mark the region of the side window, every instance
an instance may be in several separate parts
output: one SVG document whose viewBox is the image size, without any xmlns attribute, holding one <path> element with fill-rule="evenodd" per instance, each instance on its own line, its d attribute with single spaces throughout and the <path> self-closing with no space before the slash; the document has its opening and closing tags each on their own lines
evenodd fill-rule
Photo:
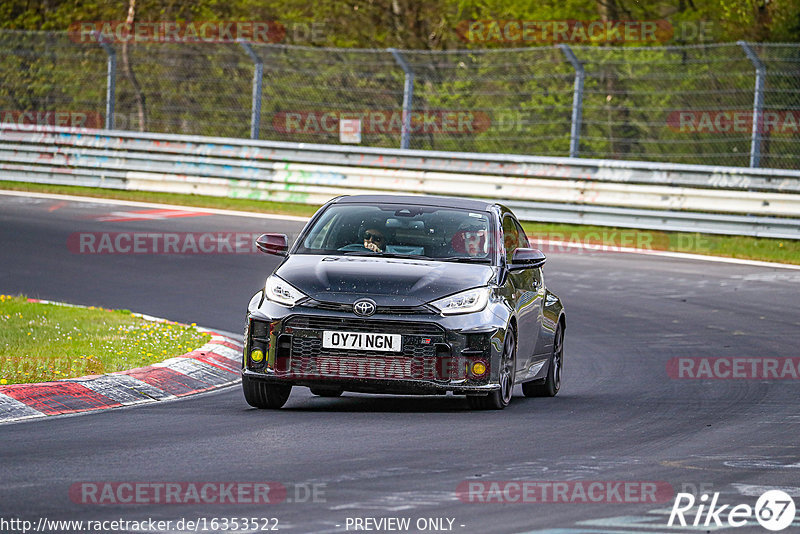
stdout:
<svg viewBox="0 0 800 534">
<path fill-rule="evenodd" d="M 529 241 L 525 232 L 518 221 L 514 221 L 517 230 L 518 238 L 518 248 L 531 248 Z M 531 270 L 533 278 L 538 287 L 543 287 L 543 279 L 542 272 L 541 268 Z"/>
<path fill-rule="evenodd" d="M 323 248 L 326 239 L 330 237 L 332 229 L 340 217 L 333 215 L 326 221 L 317 224 L 314 231 L 307 236 L 303 245 L 306 248 L 315 249 L 319 249 Z"/>
<path fill-rule="evenodd" d="M 507 263 L 511 263 L 514 251 L 519 247 L 520 233 L 518 226 L 511 216 L 506 215 L 503 219 L 502 228 L 503 226 L 503 236 Z M 523 233 L 522 237 L 525 238 Z"/>
<path fill-rule="evenodd" d="M 526 234 L 524 230 L 521 226 L 519 222 L 515 220 L 514 223 L 516 227 L 518 236 L 518 248 L 530 248 L 529 242 L 527 238 Z"/>
</svg>

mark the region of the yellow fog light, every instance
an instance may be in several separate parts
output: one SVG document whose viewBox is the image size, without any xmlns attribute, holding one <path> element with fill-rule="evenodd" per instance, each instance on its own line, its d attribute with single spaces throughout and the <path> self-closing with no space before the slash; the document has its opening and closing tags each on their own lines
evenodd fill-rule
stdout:
<svg viewBox="0 0 800 534">
<path fill-rule="evenodd" d="M 478 362 L 474 362 L 472 366 L 472 373 L 477 376 L 479 376 L 485 374 L 486 370 L 486 366 L 483 362 L 479 361 Z"/>
<path fill-rule="evenodd" d="M 251 351 L 250 357 L 253 362 L 260 362 L 262 361 L 264 357 L 264 353 L 259 349 L 255 349 Z"/>
</svg>

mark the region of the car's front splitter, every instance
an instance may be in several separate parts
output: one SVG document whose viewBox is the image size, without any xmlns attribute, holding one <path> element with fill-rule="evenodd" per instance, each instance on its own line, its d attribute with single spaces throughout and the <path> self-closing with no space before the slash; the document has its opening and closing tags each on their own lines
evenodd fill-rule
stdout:
<svg viewBox="0 0 800 534">
<path fill-rule="evenodd" d="M 281 377 L 272 372 L 259 372 L 244 370 L 242 376 L 252 380 L 259 380 L 267 383 L 317 388 L 340 389 L 353 392 L 395 394 L 428 395 L 441 395 L 450 392 L 457 395 L 484 395 L 500 389 L 500 384 L 468 384 L 463 381 L 439 381 L 423 380 L 346 377 L 303 379 Z"/>
</svg>

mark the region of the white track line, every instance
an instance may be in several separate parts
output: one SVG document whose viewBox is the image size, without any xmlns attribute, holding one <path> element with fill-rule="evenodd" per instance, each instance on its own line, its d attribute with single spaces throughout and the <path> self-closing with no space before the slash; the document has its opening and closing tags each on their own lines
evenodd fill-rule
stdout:
<svg viewBox="0 0 800 534">
<path fill-rule="evenodd" d="M 0 194 L 4 195 L 13 196 L 59 200 L 66 200 L 91 203 L 165 209 L 170 209 L 184 211 L 200 211 L 213 214 L 222 215 L 255 218 L 307 222 L 310 218 L 295 216 L 248 212 L 191 206 L 173 205 L 156 203 L 89 197 L 68 195 L 5 190 L 0 190 Z"/>
<path fill-rule="evenodd" d="M 14 196 L 93 203 L 191 211 L 201 210 L 208 213 L 230 216 L 302 222 L 306 222 L 310 219 L 306 217 L 249 212 L 154 203 L 56 194 L 0 190 L 0 195 Z M 793 270 L 800 270 L 800 265 L 733 258 L 721 256 L 715 256 L 614 246 L 543 240 L 539 242 L 554 246 L 585 249 L 589 251 L 629 253 L 689 260 L 701 261 Z"/>
</svg>

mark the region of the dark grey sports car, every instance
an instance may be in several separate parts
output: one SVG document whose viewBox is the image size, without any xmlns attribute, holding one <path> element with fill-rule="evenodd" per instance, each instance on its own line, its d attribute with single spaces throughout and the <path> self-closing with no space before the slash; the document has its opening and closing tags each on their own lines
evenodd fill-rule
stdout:
<svg viewBox="0 0 800 534">
<path fill-rule="evenodd" d="M 555 396 L 560 388 L 563 363 L 563 340 L 566 324 L 562 302 L 545 287 L 542 269 L 546 257 L 531 247 L 519 222 L 509 209 L 496 203 L 447 197 L 365 195 L 338 197 L 325 204 L 307 224 L 289 251 L 285 234 L 264 234 L 255 242 L 261 251 L 286 257 L 248 305 L 242 375 L 243 392 L 248 403 L 257 408 L 280 408 L 288 399 L 292 386 L 307 386 L 316 395 L 334 397 L 346 391 L 392 394 L 465 394 L 472 409 L 502 409 L 510 403 L 514 384 L 521 384 L 525 396 Z"/>
</svg>

